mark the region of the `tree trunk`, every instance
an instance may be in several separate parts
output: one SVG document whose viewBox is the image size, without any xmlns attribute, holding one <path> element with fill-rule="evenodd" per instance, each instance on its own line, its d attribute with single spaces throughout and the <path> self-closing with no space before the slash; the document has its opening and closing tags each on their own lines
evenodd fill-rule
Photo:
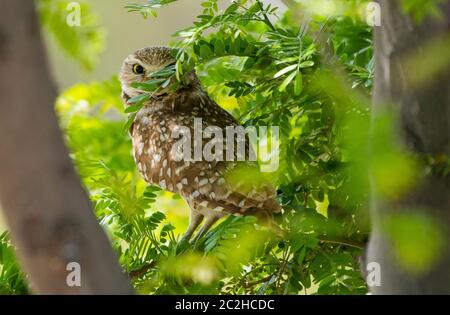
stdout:
<svg viewBox="0 0 450 315">
<path fill-rule="evenodd" d="M 445 160 L 449 155 L 449 146 L 450 66 L 448 61 L 450 37 L 450 5 L 449 0 L 441 6 L 444 19 L 428 18 L 420 23 L 416 23 L 402 12 L 398 1 L 388 0 L 380 0 L 381 10 L 381 26 L 375 28 L 375 43 L 376 77 L 373 98 L 375 115 L 387 107 L 398 114 L 397 135 L 409 150 L 420 155 L 430 155 Z M 450 293 L 450 196 L 448 175 L 435 172 L 424 177 L 411 194 L 393 203 L 375 196 L 372 208 L 372 218 L 373 230 L 367 253 L 367 262 L 378 262 L 381 267 L 381 285 L 370 288 L 373 294 L 413 294 Z M 425 215 L 441 223 L 444 243 L 438 261 L 423 274 L 412 274 L 403 269 L 398 261 L 392 241 L 383 233 L 382 222 L 383 215 L 401 213 Z M 418 65 L 405 64 L 406 56 L 417 55 Z M 427 46 L 431 41 L 442 37 L 442 46 Z M 432 65 L 440 62 L 439 58 L 447 58 L 440 66 L 433 70 Z M 424 74 L 425 70 L 431 76 L 411 76 L 411 73 Z M 430 47 L 437 47 L 434 56 Z M 393 174 L 393 176 L 402 176 L 402 174 Z"/>
<path fill-rule="evenodd" d="M 1 97 L 0 114 L 0 198 L 12 239 L 18 250 L 18 258 L 29 278 L 33 292 L 45 294 L 106 294 L 132 293 L 131 288 L 121 268 L 104 232 L 99 225 L 93 213 L 88 197 L 81 185 L 70 159 L 62 138 L 53 106 L 56 94 L 47 66 L 33 0 L 3 0 L 0 12 L 0 93 Z M 81 286 L 68 286 L 66 279 L 71 270 L 65 270 L 70 262 L 80 263 L 81 271 Z"/>
</svg>

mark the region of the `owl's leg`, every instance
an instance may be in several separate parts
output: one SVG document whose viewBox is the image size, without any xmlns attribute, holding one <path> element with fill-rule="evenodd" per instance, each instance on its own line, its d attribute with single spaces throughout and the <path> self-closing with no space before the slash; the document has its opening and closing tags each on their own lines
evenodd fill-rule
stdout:
<svg viewBox="0 0 450 315">
<path fill-rule="evenodd" d="M 182 238 L 182 240 L 184 240 L 189 241 L 192 236 L 192 235 L 202 221 L 204 217 L 204 215 L 193 209 L 191 209 L 190 216 L 189 224 L 188 228 Z"/>
<path fill-rule="evenodd" d="M 201 228 L 197 233 L 192 241 L 192 243 L 194 243 L 195 244 L 200 238 L 202 236 L 222 217 L 223 217 L 224 214 L 220 213 L 219 214 L 213 213 L 215 214 L 207 215 L 204 223 Z"/>
</svg>

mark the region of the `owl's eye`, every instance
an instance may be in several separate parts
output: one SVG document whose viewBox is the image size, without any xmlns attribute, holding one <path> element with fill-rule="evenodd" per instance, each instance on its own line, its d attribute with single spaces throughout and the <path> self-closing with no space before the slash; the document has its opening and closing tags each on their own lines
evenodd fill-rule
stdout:
<svg viewBox="0 0 450 315">
<path fill-rule="evenodd" d="M 136 74 L 140 74 L 144 73 L 144 68 L 140 65 L 138 64 L 134 64 L 132 68 L 133 72 Z"/>
</svg>

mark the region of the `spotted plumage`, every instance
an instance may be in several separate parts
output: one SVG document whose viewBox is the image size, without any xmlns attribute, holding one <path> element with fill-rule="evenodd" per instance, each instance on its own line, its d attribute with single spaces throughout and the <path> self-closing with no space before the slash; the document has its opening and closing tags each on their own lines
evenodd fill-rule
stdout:
<svg viewBox="0 0 450 315">
<path fill-rule="evenodd" d="M 181 127 L 187 127 L 193 136 L 196 131 L 194 118 L 201 118 L 203 131 L 208 127 L 217 126 L 225 135 L 226 126 L 239 126 L 235 119 L 212 100 L 202 88 L 194 72 L 188 74 L 188 84 L 174 92 L 167 89 L 155 95 L 137 113 L 133 124 L 130 129 L 133 146 L 133 153 L 137 167 L 146 181 L 158 185 L 162 188 L 181 195 L 191 207 L 190 225 L 184 236 L 188 240 L 205 217 L 204 223 L 196 238 L 202 235 L 221 217 L 227 214 L 240 215 L 250 214 L 262 217 L 270 217 L 272 213 L 280 211 L 280 207 L 275 198 L 276 193 L 270 184 L 261 182 L 243 183 L 228 180 L 227 174 L 237 167 L 243 165 L 250 170 L 258 170 L 258 165 L 254 162 L 209 160 L 191 161 L 179 158 L 177 150 L 173 150 L 174 143 L 179 139 L 172 137 L 174 130 Z M 150 79 L 152 72 L 159 70 L 174 62 L 168 47 L 149 47 L 141 49 L 127 57 L 122 66 L 120 77 L 122 88 L 122 96 L 127 107 L 127 100 L 143 92 L 130 86 L 134 82 L 144 82 Z M 210 139 L 202 138 L 202 147 L 206 145 Z M 143 73 L 135 73 L 139 65 L 143 68 Z M 245 145 L 247 155 L 249 151 L 248 140 Z M 235 149 L 239 141 L 235 140 Z"/>
</svg>

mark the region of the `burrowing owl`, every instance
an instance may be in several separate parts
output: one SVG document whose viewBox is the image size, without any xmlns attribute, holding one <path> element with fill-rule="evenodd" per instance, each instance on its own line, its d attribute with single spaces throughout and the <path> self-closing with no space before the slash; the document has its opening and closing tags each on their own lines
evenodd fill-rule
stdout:
<svg viewBox="0 0 450 315">
<path fill-rule="evenodd" d="M 196 229 L 205 217 L 205 221 L 195 238 L 196 240 L 202 235 L 220 218 L 226 214 L 240 215 L 247 214 L 263 217 L 271 217 L 272 213 L 280 211 L 280 206 L 275 198 L 276 193 L 272 186 L 254 178 L 254 183 L 244 183 L 226 178 L 227 172 L 243 164 L 254 168 L 258 167 L 256 162 L 224 161 L 219 159 L 187 161 L 174 156 L 173 144 L 178 140 L 173 137 L 173 132 L 179 127 L 187 127 L 193 134 L 199 131 L 194 128 L 194 118 L 201 118 L 203 131 L 210 126 L 215 126 L 223 130 L 228 126 L 238 126 L 237 121 L 227 112 L 214 102 L 202 88 L 198 79 L 193 71 L 187 77 L 187 84 L 175 91 L 167 89 L 152 96 L 137 113 L 133 124 L 130 129 L 135 161 L 146 182 L 158 185 L 164 189 L 181 195 L 187 202 L 191 209 L 189 226 L 183 238 L 189 240 Z M 120 73 L 122 96 L 126 107 L 128 100 L 145 92 L 131 86 L 135 82 L 144 82 L 150 80 L 153 73 L 175 62 L 171 54 L 171 49 L 166 47 L 149 47 L 141 49 L 130 55 L 124 60 Z M 204 146 L 208 139 L 202 139 Z"/>
</svg>

